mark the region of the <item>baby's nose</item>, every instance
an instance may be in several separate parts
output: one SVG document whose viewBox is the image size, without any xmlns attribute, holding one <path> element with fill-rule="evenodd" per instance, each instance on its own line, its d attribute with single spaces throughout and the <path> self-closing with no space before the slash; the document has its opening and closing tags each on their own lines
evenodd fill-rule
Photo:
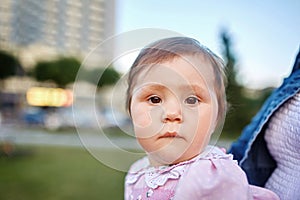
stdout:
<svg viewBox="0 0 300 200">
<path fill-rule="evenodd" d="M 177 99 L 175 100 L 170 100 L 165 103 L 164 106 L 163 122 L 182 122 L 182 110 L 181 105 L 178 101 Z"/>
</svg>

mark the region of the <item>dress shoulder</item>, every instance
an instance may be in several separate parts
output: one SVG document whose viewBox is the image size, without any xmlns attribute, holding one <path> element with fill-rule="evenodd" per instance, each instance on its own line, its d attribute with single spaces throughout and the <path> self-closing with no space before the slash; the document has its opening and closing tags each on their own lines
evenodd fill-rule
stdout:
<svg viewBox="0 0 300 200">
<path fill-rule="evenodd" d="M 127 172 L 132 173 L 137 173 L 142 170 L 148 167 L 149 167 L 150 163 L 149 165 L 149 161 L 147 157 L 144 157 L 136 161 L 131 165 L 129 171 Z"/>
<path fill-rule="evenodd" d="M 268 190 L 256 187 L 251 187 L 248 183 L 246 175 L 242 169 L 238 166 L 237 162 L 232 159 L 232 155 L 228 154 L 220 154 L 215 152 L 208 156 L 204 159 L 199 159 L 190 166 L 185 173 L 179 182 L 176 191 L 174 200 L 193 199 L 219 199 L 242 200 L 248 200 L 252 199 L 259 200 L 278 200 L 279 198 L 272 192 Z"/>
</svg>

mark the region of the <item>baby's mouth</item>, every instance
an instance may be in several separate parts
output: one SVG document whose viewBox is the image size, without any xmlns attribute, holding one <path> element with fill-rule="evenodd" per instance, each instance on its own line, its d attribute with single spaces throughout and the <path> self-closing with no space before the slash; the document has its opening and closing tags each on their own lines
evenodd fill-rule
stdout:
<svg viewBox="0 0 300 200">
<path fill-rule="evenodd" d="M 176 132 L 167 132 L 165 133 L 160 136 L 159 135 L 159 139 L 164 138 L 183 138 Z"/>
<path fill-rule="evenodd" d="M 168 125 L 164 127 L 164 132 L 163 130 L 158 138 L 160 139 L 161 138 L 182 138 L 182 136 L 180 136 L 179 132 L 178 134 L 179 126 L 176 124 L 168 124 Z"/>
</svg>

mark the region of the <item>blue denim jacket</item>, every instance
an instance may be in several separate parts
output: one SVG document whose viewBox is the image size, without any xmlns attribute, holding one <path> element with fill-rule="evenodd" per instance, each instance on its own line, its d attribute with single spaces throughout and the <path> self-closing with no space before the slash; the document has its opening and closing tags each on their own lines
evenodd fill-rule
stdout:
<svg viewBox="0 0 300 200">
<path fill-rule="evenodd" d="M 252 120 L 250 124 L 245 127 L 241 135 L 236 142 L 234 142 L 228 151 L 234 155 L 234 159 L 238 160 L 239 164 L 246 173 L 248 178 L 249 183 L 255 185 L 260 186 L 264 186 L 267 180 L 272 173 L 276 167 L 276 163 L 270 154 L 267 147 L 264 139 L 264 135 L 267 124 L 270 118 L 276 111 L 282 105 L 294 95 L 299 92 L 300 88 L 300 51 L 299 51 L 292 71 L 290 75 L 286 78 L 284 80 L 280 87 L 274 90 L 270 96 L 263 105 L 260 110 Z"/>
</svg>

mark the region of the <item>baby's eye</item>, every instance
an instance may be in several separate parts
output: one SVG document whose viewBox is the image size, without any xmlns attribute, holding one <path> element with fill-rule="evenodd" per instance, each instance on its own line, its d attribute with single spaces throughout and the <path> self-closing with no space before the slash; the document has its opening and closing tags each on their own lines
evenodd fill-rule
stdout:
<svg viewBox="0 0 300 200">
<path fill-rule="evenodd" d="M 185 99 L 185 103 L 188 104 L 193 104 L 191 105 L 199 103 L 200 101 L 197 97 L 191 96 L 192 97 L 187 97 L 189 98 Z"/>
<path fill-rule="evenodd" d="M 148 101 L 153 104 L 158 104 L 162 102 L 160 101 L 162 101 L 160 97 L 156 96 L 153 96 L 149 98 Z"/>
</svg>

